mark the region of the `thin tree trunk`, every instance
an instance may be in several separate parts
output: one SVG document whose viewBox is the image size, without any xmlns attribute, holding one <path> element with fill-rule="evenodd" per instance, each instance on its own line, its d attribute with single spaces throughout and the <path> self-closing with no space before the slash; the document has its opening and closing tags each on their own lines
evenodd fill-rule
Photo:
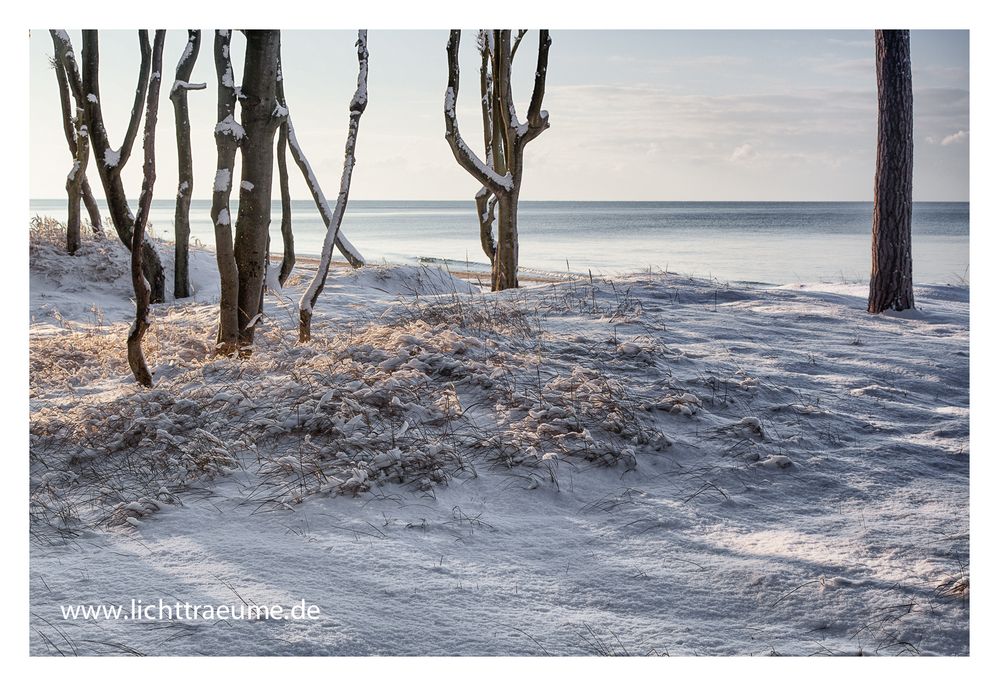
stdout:
<svg viewBox="0 0 999 686">
<path fill-rule="evenodd" d="M 912 281 L 911 230 L 913 151 L 913 110 L 909 32 L 904 30 L 880 30 L 875 32 L 876 64 L 878 91 L 878 134 L 872 239 L 872 269 L 868 307 L 869 313 L 879 313 L 888 309 L 901 310 L 913 308 L 915 304 Z"/>
<path fill-rule="evenodd" d="M 287 115 L 285 119 L 281 124 L 278 132 L 277 155 L 277 164 L 278 168 L 282 215 L 281 222 L 281 230 L 283 249 L 283 256 L 278 276 L 278 282 L 280 286 L 284 286 L 294 267 L 296 261 L 292 223 L 292 208 L 287 161 L 288 131 Z M 279 57 L 279 68 L 277 88 L 277 96 L 282 107 L 287 111 L 287 104 L 284 91 L 283 78 L 283 68 Z"/>
<path fill-rule="evenodd" d="M 79 110 L 76 120 L 78 126 L 75 136 L 75 157 L 73 166 L 67 178 L 66 187 L 68 198 L 67 245 L 67 252 L 73 256 L 80 247 L 81 235 L 80 226 L 81 222 L 80 211 L 82 184 L 89 157 L 89 140 L 86 126 L 81 123 L 83 121 L 82 110 Z"/>
<path fill-rule="evenodd" d="M 287 121 L 281 124 L 278 135 L 277 160 L 282 211 L 281 230 L 283 249 L 283 256 L 278 277 L 279 284 L 283 287 L 291 273 L 296 262 L 292 221 L 292 211 L 287 159 L 288 135 L 288 126 Z"/>
<path fill-rule="evenodd" d="M 50 30 L 56 55 L 51 62 L 56 75 L 61 107 L 63 127 L 69 148 L 74 161 L 79 159 L 77 152 L 77 140 L 80 129 L 86 130 L 82 102 L 78 98 L 76 104 L 76 117 L 73 116 L 69 78 L 64 63 L 66 47 L 68 43 L 68 34 L 57 30 Z M 86 163 L 80 173 L 80 193 L 89 215 L 92 231 L 97 236 L 103 236 L 103 230 L 99 208 L 93 196 L 91 188 L 86 176 Z M 82 86 L 78 86 L 75 90 L 82 93 Z M 78 207 L 75 213 L 79 214 Z"/>
<path fill-rule="evenodd" d="M 206 88 L 205 83 L 193 84 L 189 81 L 199 53 L 201 38 L 201 30 L 188 30 L 188 42 L 177 65 L 175 80 L 170 93 L 175 115 L 179 178 L 175 209 L 175 245 L 174 298 L 188 298 L 191 293 L 189 275 L 189 247 L 190 227 L 189 216 L 194 183 L 188 99 L 188 90 L 200 90 Z"/>
<path fill-rule="evenodd" d="M 316 274 L 300 300 L 300 342 L 307 342 L 311 337 L 311 320 L 314 307 L 324 287 L 338 234 L 348 200 L 352 172 L 355 162 L 355 150 L 360 118 L 366 108 L 367 96 L 368 54 L 366 43 L 367 30 L 359 30 L 356 44 L 359 68 L 357 86 L 349 106 L 350 112 L 340 189 L 332 215 L 327 219 L 329 207 L 316 178 L 303 155 L 295 158 L 309 182 L 310 188 L 327 224 L 327 232 Z M 287 124 L 293 151 L 302 151 L 295 138 L 294 130 L 289 119 Z"/>
<path fill-rule="evenodd" d="M 149 326 L 150 287 L 143 273 L 143 251 L 144 229 L 150 210 L 155 180 L 155 132 L 157 120 L 162 67 L 162 56 L 166 30 L 156 30 L 152 52 L 152 74 L 149 82 L 143 138 L 143 179 L 136 217 L 131 236 L 131 274 L 136 301 L 136 316 L 127 338 L 127 358 L 136 381 L 146 387 L 152 387 L 152 376 L 145 360 L 141 345 L 143 337 Z"/>
<path fill-rule="evenodd" d="M 234 247 L 234 253 L 239 274 L 238 317 L 240 346 L 250 346 L 253 341 L 255 327 L 260 315 L 261 291 L 263 284 L 271 210 L 271 193 L 274 159 L 274 135 L 280 123 L 275 114 L 277 106 L 276 90 L 280 32 L 272 30 L 246 30 L 246 53 L 241 90 L 241 123 L 246 135 L 242 144 L 240 196 Z"/>
<path fill-rule="evenodd" d="M 65 39 L 65 49 L 59 51 L 64 57 L 70 84 L 75 89 L 75 83 L 80 83 L 80 92 L 77 99 L 84 107 L 92 151 L 95 157 L 115 230 L 122 242 L 131 249 L 134 219 L 121 180 L 121 172 L 130 156 L 141 118 L 144 98 L 150 74 L 150 49 L 147 30 L 139 30 L 141 60 L 135 97 L 126 134 L 121 146 L 116 150 L 111 148 L 104 122 L 100 100 L 98 31 L 86 29 L 83 33 L 82 60 L 83 64 L 82 79 L 78 75 L 67 35 Z M 156 303 L 165 301 L 165 276 L 161 260 L 152 242 L 146 237 L 141 244 L 145 274 L 151 288 L 151 301 Z"/>
<path fill-rule="evenodd" d="M 235 121 L 234 113 L 237 100 L 237 94 L 231 62 L 230 51 L 231 32 L 227 30 L 217 30 L 214 39 L 214 56 L 217 78 L 217 123 L 214 134 L 217 152 L 217 162 L 212 201 L 211 215 L 214 227 L 217 261 L 220 277 L 220 317 L 217 344 L 219 354 L 232 355 L 237 349 L 239 332 L 237 308 L 239 283 L 237 266 L 234 254 L 230 209 L 229 205 L 236 152 L 245 134 L 242 126 Z"/>
</svg>

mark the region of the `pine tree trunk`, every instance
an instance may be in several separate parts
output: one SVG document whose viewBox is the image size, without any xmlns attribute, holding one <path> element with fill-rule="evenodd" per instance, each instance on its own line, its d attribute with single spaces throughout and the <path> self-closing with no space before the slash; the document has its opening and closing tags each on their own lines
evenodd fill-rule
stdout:
<svg viewBox="0 0 999 686">
<path fill-rule="evenodd" d="M 234 247 L 234 253 L 239 274 L 238 315 L 240 345 L 252 345 L 256 323 L 259 317 L 271 213 L 271 194 L 274 160 L 274 136 L 279 123 L 274 115 L 277 103 L 276 93 L 280 32 L 272 30 L 247 30 L 246 35 L 246 53 L 241 91 L 241 123 L 246 135 L 242 143 L 240 196 Z"/>
<path fill-rule="evenodd" d="M 909 32 L 901 30 L 878 30 L 876 34 L 876 66 L 878 90 L 878 131 L 873 222 L 872 263 L 868 311 L 876 314 L 888 309 L 905 310 L 915 307 L 912 277 L 911 232 L 913 151 L 913 110 Z"/>
</svg>

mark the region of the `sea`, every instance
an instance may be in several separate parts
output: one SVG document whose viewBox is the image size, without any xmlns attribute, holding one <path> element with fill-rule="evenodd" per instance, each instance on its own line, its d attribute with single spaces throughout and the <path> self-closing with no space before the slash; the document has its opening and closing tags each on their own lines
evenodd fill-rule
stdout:
<svg viewBox="0 0 999 686">
<path fill-rule="evenodd" d="M 780 285 L 796 283 L 863 282 L 870 278 L 872 204 L 868 202 L 660 202 L 521 201 L 519 214 L 520 264 L 525 271 L 603 275 L 608 276 L 639 271 L 667 271 L 725 281 Z M 350 201 L 341 229 L 369 263 L 440 263 L 456 270 L 484 271 L 489 268 L 480 244 L 473 201 Z M 915 202 L 912 229 L 914 282 L 969 284 L 969 204 L 958 202 Z M 318 257 L 326 230 L 312 200 L 299 200 L 293 202 L 293 227 L 297 254 Z M 209 200 L 194 200 L 191 209 L 191 243 L 214 247 Z M 173 239 L 173 200 L 154 200 L 150 217 L 152 235 L 168 241 Z M 29 202 L 29 216 L 46 215 L 65 221 L 66 199 L 36 199 Z M 281 252 L 280 205 L 273 203 L 271 252 Z"/>
</svg>

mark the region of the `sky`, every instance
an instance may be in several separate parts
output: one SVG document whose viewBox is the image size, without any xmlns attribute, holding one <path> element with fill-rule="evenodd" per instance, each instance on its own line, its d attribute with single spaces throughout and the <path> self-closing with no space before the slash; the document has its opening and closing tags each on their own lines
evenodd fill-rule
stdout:
<svg viewBox="0 0 999 686">
<path fill-rule="evenodd" d="M 552 127 L 526 147 L 522 200 L 871 200 L 876 136 L 876 88 L 872 31 L 696 31 L 553 30 L 545 102 Z M 446 85 L 446 30 L 370 30 L 369 104 L 361 120 L 351 197 L 356 199 L 467 200 L 479 185 L 455 161 L 444 138 L 443 102 Z M 967 31 L 913 31 L 911 39 L 915 128 L 914 198 L 918 201 L 968 201 L 969 192 L 969 44 Z M 286 96 L 298 137 L 328 195 L 339 185 L 350 98 L 357 81 L 355 32 L 286 30 L 282 38 Z M 71 161 L 62 131 L 56 79 L 48 63 L 54 49 L 46 29 L 30 32 L 29 194 L 34 198 L 61 198 Z M 102 105 L 113 144 L 118 145 L 124 135 L 137 77 L 139 46 L 135 31 L 100 32 Z M 206 31 L 192 81 L 208 82 L 209 89 L 190 92 L 196 198 L 210 198 L 214 168 L 215 80 L 210 31 Z M 164 53 L 165 77 L 157 133 L 157 198 L 172 198 L 177 184 L 174 119 L 167 85 L 186 42 L 186 31 L 169 30 Z M 458 110 L 460 129 L 470 146 L 482 147 L 475 32 L 464 31 L 461 50 L 462 80 Z M 537 31 L 530 31 L 517 55 L 513 90 L 522 120 L 526 115 L 537 51 Z M 141 144 L 138 140 L 123 176 L 127 192 L 137 197 L 141 178 Z M 292 197 L 309 198 L 307 189 L 292 164 Z M 233 52 L 237 80 L 241 71 L 243 37 L 235 33 Z M 69 31 L 75 47 L 80 48 L 80 31 Z M 99 185 L 91 162 L 92 183 Z"/>
</svg>

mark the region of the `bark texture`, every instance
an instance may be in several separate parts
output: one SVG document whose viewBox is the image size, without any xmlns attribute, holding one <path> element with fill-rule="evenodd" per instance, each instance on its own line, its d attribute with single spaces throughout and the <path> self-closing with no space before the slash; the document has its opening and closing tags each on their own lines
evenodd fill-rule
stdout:
<svg viewBox="0 0 999 686">
<path fill-rule="evenodd" d="M 83 33 L 82 58 L 82 73 L 80 99 L 83 105 L 93 154 L 97 159 L 97 165 L 106 196 L 113 225 L 120 240 L 131 249 L 134 220 L 121 179 L 121 173 L 131 154 L 142 116 L 143 103 L 149 81 L 151 51 L 147 30 L 138 31 L 141 61 L 135 96 L 125 137 L 118 149 L 112 149 L 104 122 L 100 99 L 99 74 L 99 54 L 98 31 L 86 29 Z M 152 303 L 163 302 L 165 298 L 165 277 L 161 260 L 152 242 L 145 236 L 141 244 L 144 273 L 150 285 Z M 72 49 L 66 36 L 64 55 L 71 86 L 77 78 L 76 63 L 70 57 Z"/>
<path fill-rule="evenodd" d="M 82 99 L 82 85 L 77 82 L 71 90 L 65 63 L 69 38 L 65 31 L 50 30 L 55 52 L 52 64 L 56 77 L 60 100 L 63 129 L 71 155 L 74 161 L 67 182 L 68 206 L 67 239 L 67 250 L 72 254 L 78 249 L 80 238 L 80 210 L 79 205 L 81 198 L 86 208 L 94 235 L 103 236 L 103 229 L 99 209 L 86 175 L 86 170 L 89 159 L 89 146 Z M 87 147 L 82 151 L 78 149 L 81 143 Z"/>
<path fill-rule="evenodd" d="M 236 351 L 238 344 L 238 314 L 237 305 L 239 286 L 238 271 L 234 253 L 231 215 L 229 206 L 235 157 L 244 133 L 242 126 L 235 121 L 237 94 L 231 62 L 230 51 L 231 32 L 227 30 L 216 30 L 214 38 L 214 56 L 217 79 L 217 122 L 214 133 L 217 153 L 217 164 L 212 199 L 211 217 L 214 225 L 217 263 L 220 275 L 220 316 L 217 345 L 219 354 L 230 355 Z"/>
<path fill-rule="evenodd" d="M 310 189 L 327 225 L 327 232 L 315 277 L 301 298 L 299 309 L 300 313 L 299 333 L 301 343 L 311 339 L 311 322 L 313 309 L 324 287 L 331 261 L 333 248 L 337 241 L 344 213 L 347 205 L 352 173 L 355 162 L 355 150 L 360 118 L 366 108 L 367 94 L 368 55 L 365 30 L 359 30 L 356 44 L 359 70 L 356 89 L 349 106 L 350 113 L 340 188 L 335 206 L 332 213 L 315 176 L 301 152 L 290 119 L 287 124 L 293 152 L 297 150 L 296 160 L 309 183 Z"/>
<path fill-rule="evenodd" d="M 903 310 L 913 308 L 915 304 L 912 281 L 911 229 L 913 153 L 913 108 L 909 32 L 905 30 L 879 30 L 875 32 L 876 66 L 878 93 L 878 130 L 872 239 L 872 268 L 868 307 L 869 313 L 879 313 L 888 309 Z"/>
<path fill-rule="evenodd" d="M 274 160 L 274 136 L 280 124 L 276 93 L 280 32 L 275 30 L 247 30 L 243 80 L 240 91 L 240 123 L 245 133 L 241 146 L 241 178 L 234 247 L 234 254 L 238 271 L 237 311 L 240 347 L 252 345 L 256 325 L 259 319 L 267 253 L 271 208 L 271 194 Z"/>
<path fill-rule="evenodd" d="M 277 148 L 277 162 L 282 213 L 281 224 L 281 231 L 283 247 L 283 256 L 278 276 L 278 282 L 280 286 L 284 286 L 294 267 L 296 261 L 292 223 L 291 199 L 287 159 L 288 135 L 288 120 L 286 116 L 279 129 Z M 280 105 L 287 111 L 287 104 L 284 91 L 282 66 L 279 60 L 279 68 L 277 88 L 277 94 Z"/>
<path fill-rule="evenodd" d="M 512 62 L 526 32 L 520 29 L 514 39 L 510 30 L 484 30 L 479 32 L 478 46 L 481 58 L 480 77 L 483 135 L 486 157 L 484 162 L 466 144 L 459 131 L 456 108 L 459 86 L 458 54 L 461 31 L 452 29 L 447 46 L 448 82 L 444 103 L 445 135 L 457 162 L 483 186 L 475 197 L 481 244 L 492 265 L 492 290 L 501 290 L 518 287 L 519 238 L 517 217 L 524 167 L 524 146 L 549 127 L 548 113 L 542 109 L 546 81 L 548 57 L 551 41 L 548 30 L 540 31 L 535 81 L 526 121 L 520 123 L 513 100 L 511 78 Z M 494 240 L 492 227 L 495 221 L 497 226 Z"/>
<path fill-rule="evenodd" d="M 143 273 L 143 249 L 144 231 L 151 204 L 155 180 L 155 132 L 157 121 L 162 68 L 162 56 L 166 30 L 156 30 L 152 52 L 152 72 L 149 83 L 143 137 L 143 179 L 137 212 L 131 236 L 131 274 L 136 302 L 136 316 L 127 338 L 127 359 L 136 381 L 147 388 L 153 385 L 151 373 L 145 360 L 141 345 L 143 337 L 149 326 L 150 287 Z"/>
<path fill-rule="evenodd" d="M 177 65 L 175 78 L 170 94 L 175 116 L 179 179 L 175 208 L 175 247 L 174 298 L 185 298 L 191 295 L 189 269 L 190 208 L 194 181 L 188 98 L 188 91 L 206 89 L 205 83 L 190 84 L 190 78 L 200 50 L 201 30 L 188 30 L 188 41 Z"/>
</svg>

